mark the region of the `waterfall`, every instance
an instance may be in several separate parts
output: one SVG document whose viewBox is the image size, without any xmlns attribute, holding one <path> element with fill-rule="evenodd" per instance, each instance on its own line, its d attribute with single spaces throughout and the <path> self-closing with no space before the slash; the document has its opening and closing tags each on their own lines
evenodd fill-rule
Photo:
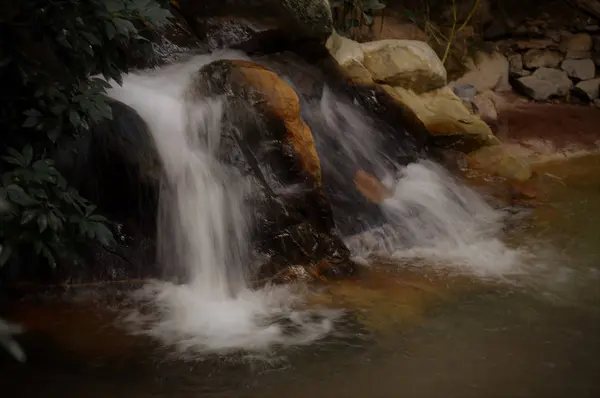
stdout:
<svg viewBox="0 0 600 398">
<path fill-rule="evenodd" d="M 498 237 L 503 226 L 503 213 L 492 208 L 475 192 L 459 182 L 440 166 L 429 160 L 420 160 L 404 166 L 398 164 L 385 155 L 384 145 L 389 145 L 383 139 L 375 124 L 359 106 L 344 101 L 325 86 L 321 101 L 303 104 L 307 107 L 306 117 L 310 118 L 327 185 L 338 186 L 332 193 L 336 221 L 345 217 L 354 199 L 342 194 L 338 190 L 350 191 L 348 187 L 344 188 L 344 180 L 348 181 L 348 175 L 356 170 L 366 169 L 378 177 L 391 194 L 376 209 L 381 213 L 363 224 L 357 234 L 347 234 L 346 243 L 353 252 L 356 260 L 363 261 L 372 255 L 376 255 L 401 259 L 424 260 L 424 264 L 473 274 L 479 277 L 500 277 L 519 272 L 524 253 L 508 248 Z"/>
<path fill-rule="evenodd" d="M 219 59 L 246 59 L 240 52 L 225 51 L 206 55 L 195 56 L 184 62 L 153 70 L 124 76 L 122 87 L 114 84 L 108 95 L 134 108 L 150 128 L 164 171 L 161 187 L 158 221 L 158 259 L 164 267 L 173 267 L 185 278 L 181 284 L 161 281 L 149 283 L 134 295 L 138 305 L 126 320 L 134 332 L 150 335 L 182 356 L 198 358 L 208 354 L 236 351 L 267 351 L 277 346 L 306 344 L 326 336 L 333 328 L 339 312 L 301 309 L 304 295 L 298 286 L 269 286 L 256 290 L 249 287 L 249 277 L 252 273 L 250 235 L 253 225 L 252 210 L 245 200 L 255 187 L 234 168 L 220 162 L 216 154 L 221 135 L 225 98 L 202 98 L 190 100 L 186 94 L 190 88 L 192 76 L 204 65 Z M 387 145 L 377 128 L 360 107 L 343 102 L 325 88 L 322 99 L 316 104 L 303 104 L 303 117 L 313 130 L 326 185 L 337 186 L 337 192 L 330 193 L 336 220 L 341 224 L 344 210 L 335 204 L 352 202 L 357 196 L 357 191 L 336 183 L 348 178 L 348 170 L 367 169 L 381 180 L 391 194 L 379 205 L 377 222 L 365 221 L 359 234 L 347 234 L 346 241 L 357 259 L 375 254 L 404 258 L 426 258 L 429 264 L 454 265 L 458 268 L 483 276 L 510 273 L 520 254 L 507 248 L 497 237 L 501 223 L 501 214 L 491 208 L 473 191 L 459 184 L 441 167 L 424 160 L 403 167 L 382 154 L 381 147 Z"/>
<path fill-rule="evenodd" d="M 149 309 L 146 313 L 134 312 L 128 318 L 128 324 L 136 332 L 151 335 L 166 345 L 175 347 L 182 355 L 200 356 L 213 352 L 245 350 L 258 351 L 266 350 L 276 345 L 303 344 L 324 336 L 331 330 L 334 313 L 303 312 L 294 308 L 301 297 L 289 287 L 268 287 L 258 290 L 249 289 L 251 212 L 243 201 L 253 187 L 235 169 L 220 162 L 216 153 L 219 146 L 224 98 L 187 99 L 186 92 L 190 87 L 192 75 L 204 65 L 218 59 L 244 58 L 242 54 L 234 52 L 221 52 L 210 55 L 196 56 L 185 62 L 156 70 L 124 76 L 122 88 L 115 84 L 109 92 L 110 96 L 134 108 L 148 124 L 164 169 L 164 180 L 161 185 L 158 225 L 158 259 L 164 267 L 176 267 L 185 277 L 185 284 L 153 281 L 133 296 Z"/>
</svg>

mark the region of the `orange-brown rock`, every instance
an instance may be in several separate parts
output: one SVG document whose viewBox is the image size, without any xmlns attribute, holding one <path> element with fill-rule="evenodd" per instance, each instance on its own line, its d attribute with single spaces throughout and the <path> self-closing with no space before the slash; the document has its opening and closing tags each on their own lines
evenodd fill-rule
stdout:
<svg viewBox="0 0 600 398">
<path fill-rule="evenodd" d="M 283 141 L 292 148 L 302 169 L 312 178 L 315 185 L 321 185 L 321 173 L 319 157 L 316 150 L 312 133 L 309 128 L 300 117 L 300 104 L 298 96 L 292 87 L 271 70 L 259 64 L 243 60 L 220 60 L 212 63 L 203 68 L 204 75 L 209 75 L 217 83 L 210 89 L 248 101 L 251 105 L 262 113 L 279 120 L 283 122 L 286 130 L 286 136 Z"/>
<path fill-rule="evenodd" d="M 362 170 L 358 170 L 355 175 L 354 179 L 356 188 L 363 196 L 373 203 L 380 204 L 386 199 L 392 196 L 391 191 L 386 187 L 374 176 Z"/>
</svg>

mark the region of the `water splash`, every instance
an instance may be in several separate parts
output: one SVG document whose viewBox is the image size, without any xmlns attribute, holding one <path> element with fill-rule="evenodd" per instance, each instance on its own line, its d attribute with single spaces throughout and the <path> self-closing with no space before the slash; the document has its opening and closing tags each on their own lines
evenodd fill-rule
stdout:
<svg viewBox="0 0 600 398">
<path fill-rule="evenodd" d="M 129 315 L 127 322 L 134 332 L 150 335 L 166 345 L 175 347 L 182 356 L 198 357 L 214 352 L 239 351 L 265 351 L 275 346 L 303 344 L 321 338 L 331 330 L 335 314 L 300 310 L 304 295 L 290 287 L 269 287 L 259 290 L 249 289 L 248 278 L 251 269 L 250 246 L 251 210 L 246 207 L 245 198 L 252 192 L 252 185 L 235 169 L 218 161 L 217 156 L 221 134 L 221 121 L 223 114 L 223 98 L 190 98 L 186 94 L 190 88 L 192 75 L 202 66 L 217 59 L 245 58 L 238 52 L 221 52 L 210 55 L 196 56 L 184 63 L 124 77 L 123 86 L 113 86 L 108 95 L 135 109 L 149 126 L 164 169 L 164 180 L 161 184 L 158 235 L 158 257 L 162 266 L 177 267 L 188 283 L 152 282 L 137 292 L 133 297 L 143 308 Z"/>
<path fill-rule="evenodd" d="M 346 242 L 360 262 L 373 255 L 384 256 L 399 259 L 419 259 L 429 266 L 448 268 L 482 277 L 500 277 L 520 273 L 525 253 L 508 248 L 499 238 L 502 231 L 504 214 L 492 208 L 475 192 L 457 181 L 443 168 L 431 161 L 421 160 L 405 166 L 398 165 L 383 155 L 384 142 L 373 123 L 358 106 L 343 102 L 326 87 L 319 103 L 312 105 L 313 119 L 325 124 L 318 132 L 324 136 L 316 141 L 325 173 L 333 180 L 343 180 L 342 174 L 353 170 L 368 169 L 379 178 L 392 194 L 379 207 L 383 217 L 376 223 L 364 226 L 362 232 L 347 237 Z"/>
</svg>

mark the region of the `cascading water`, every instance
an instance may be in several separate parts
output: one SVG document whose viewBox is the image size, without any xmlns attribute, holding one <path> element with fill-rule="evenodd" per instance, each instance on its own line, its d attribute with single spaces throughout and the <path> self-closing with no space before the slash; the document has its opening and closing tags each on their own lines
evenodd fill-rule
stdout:
<svg viewBox="0 0 600 398">
<path fill-rule="evenodd" d="M 326 86 L 321 100 L 316 103 L 307 103 L 309 110 L 306 117 L 312 119 L 311 127 L 317 131 L 316 143 L 325 174 L 331 184 L 344 178 L 342 174 L 354 170 L 366 168 L 379 177 L 392 194 L 380 204 L 381 216 L 376 225 L 363 225 L 361 232 L 348 236 L 346 242 L 358 260 L 363 260 L 371 255 L 399 258 L 424 259 L 428 266 L 450 267 L 482 277 L 498 277 L 517 272 L 522 259 L 523 253 L 507 248 L 497 237 L 501 231 L 503 214 L 493 209 L 476 193 L 456 180 L 440 166 L 428 160 L 421 160 L 402 167 L 383 155 L 381 135 L 373 123 L 359 106 L 342 102 Z M 336 210 L 334 204 L 334 212 L 338 218 L 348 210 Z"/>
<path fill-rule="evenodd" d="M 149 126 L 164 169 L 164 179 L 161 190 L 158 234 L 159 260 L 164 266 L 180 267 L 187 279 L 185 284 L 178 285 L 168 282 L 151 283 L 135 294 L 136 298 L 150 306 L 148 314 L 134 313 L 127 319 L 136 331 L 148 334 L 168 345 L 175 346 L 182 355 L 201 355 L 217 351 L 250 350 L 264 350 L 276 345 L 301 344 L 320 338 L 332 329 L 333 312 L 327 312 L 328 317 L 293 309 L 300 297 L 288 287 L 268 287 L 261 290 L 248 289 L 248 271 L 251 263 L 249 242 L 250 218 L 243 200 L 253 187 L 236 170 L 219 162 L 216 157 L 221 132 L 222 98 L 208 98 L 191 101 L 186 98 L 186 91 L 190 89 L 192 75 L 203 65 L 220 58 L 244 58 L 240 53 L 224 52 L 211 55 L 197 56 L 186 62 L 150 72 L 125 76 L 122 87 L 114 85 L 108 95 L 135 109 Z"/>
</svg>

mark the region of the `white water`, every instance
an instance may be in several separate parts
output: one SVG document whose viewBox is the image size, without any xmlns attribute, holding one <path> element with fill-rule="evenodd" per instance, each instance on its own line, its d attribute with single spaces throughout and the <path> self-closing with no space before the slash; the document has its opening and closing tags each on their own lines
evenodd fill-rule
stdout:
<svg viewBox="0 0 600 398">
<path fill-rule="evenodd" d="M 380 135 L 360 108 L 341 102 L 329 89 L 325 88 L 321 101 L 313 110 L 320 113 L 327 128 L 320 132 L 328 136 L 327 147 L 319 148 L 322 163 L 332 168 L 337 167 L 331 156 L 331 145 L 342 155 L 342 162 L 355 162 L 356 169 L 366 162 L 381 178 L 381 182 L 389 188 L 393 195 L 382 203 L 385 224 L 374 226 L 356 236 L 347 237 L 346 242 L 358 261 L 363 262 L 373 255 L 404 259 L 421 260 L 413 263 L 465 272 L 481 277 L 503 277 L 521 272 L 525 253 L 508 248 L 499 238 L 503 224 L 503 213 L 492 208 L 475 192 L 454 179 L 448 172 L 434 162 L 423 160 L 398 168 L 400 172 L 393 172 L 389 159 L 383 159 Z"/>
<path fill-rule="evenodd" d="M 197 56 L 184 63 L 149 72 L 126 76 L 122 87 L 114 85 L 108 95 L 134 108 L 149 125 L 166 174 L 161 188 L 158 230 L 159 261 L 165 267 L 175 267 L 185 274 L 187 283 L 153 282 L 137 292 L 134 297 L 146 306 L 144 313 L 136 312 L 127 318 L 135 332 L 151 335 L 166 345 L 174 346 L 181 355 L 195 357 L 214 352 L 245 350 L 266 350 L 276 345 L 304 344 L 322 337 L 332 329 L 335 313 L 320 314 L 305 312 L 295 309 L 301 303 L 303 295 L 289 287 L 268 287 L 261 290 L 252 290 L 247 286 L 251 262 L 249 242 L 250 210 L 246 208 L 244 198 L 252 188 L 235 170 L 219 162 L 215 156 L 220 141 L 223 100 L 218 98 L 184 99 L 194 73 L 203 65 L 221 58 L 244 58 L 241 53 L 223 52 L 218 54 Z"/>
</svg>

